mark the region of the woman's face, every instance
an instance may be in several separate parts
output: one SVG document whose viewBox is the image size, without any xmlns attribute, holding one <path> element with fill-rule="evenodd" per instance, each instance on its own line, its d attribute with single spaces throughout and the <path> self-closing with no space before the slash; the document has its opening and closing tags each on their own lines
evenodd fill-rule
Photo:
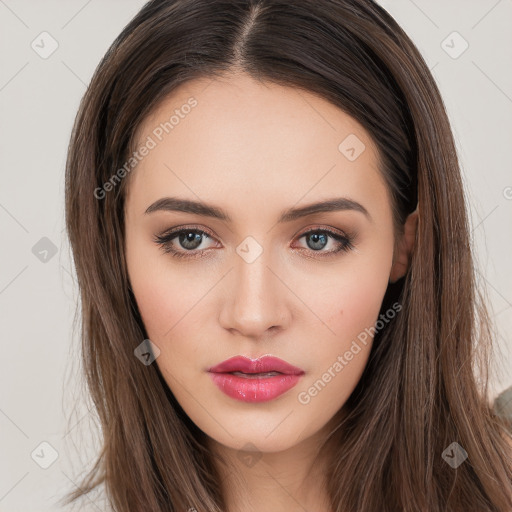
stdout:
<svg viewBox="0 0 512 512">
<path fill-rule="evenodd" d="M 211 438 L 224 446 L 239 449 L 250 443 L 263 453 L 285 450 L 316 435 L 345 403 L 361 376 L 371 348 L 372 336 L 392 268 L 394 241 L 390 198 L 378 168 L 377 149 L 363 127 L 335 106 L 310 93 L 276 85 L 257 83 L 244 74 L 219 80 L 199 80 L 182 85 L 143 123 L 138 132 L 138 164 L 132 172 L 125 205 L 127 263 L 130 281 L 149 338 L 160 350 L 156 362 L 173 394 L 193 422 Z M 253 376 L 209 373 L 210 368 L 237 355 L 255 359 L 266 354 L 279 358 L 300 370 L 299 375 Z M 328 209 L 316 206 L 328 201 L 338 202 Z"/>
</svg>

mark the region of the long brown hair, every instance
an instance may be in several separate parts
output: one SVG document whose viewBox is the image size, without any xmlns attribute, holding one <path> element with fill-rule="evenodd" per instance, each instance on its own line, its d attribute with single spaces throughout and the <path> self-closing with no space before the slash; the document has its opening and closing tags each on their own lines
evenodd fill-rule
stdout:
<svg viewBox="0 0 512 512">
<path fill-rule="evenodd" d="M 66 171 L 66 222 L 80 289 L 82 355 L 85 377 L 102 426 L 102 451 L 79 489 L 65 497 L 69 504 L 104 483 L 111 504 L 117 512 L 194 510 L 213 512 L 227 509 L 204 433 L 185 415 L 155 365 L 142 366 L 133 351 L 147 336 L 129 284 L 124 254 L 124 199 L 129 171 L 115 175 L 130 157 L 140 123 L 177 85 L 196 78 L 213 77 L 241 71 L 259 79 L 316 93 L 356 119 L 369 132 L 378 147 L 382 172 L 391 193 L 396 233 L 400 235 L 406 216 L 418 207 L 419 221 L 409 270 L 403 278 L 389 286 L 381 311 L 398 300 L 403 310 L 375 338 L 363 376 L 343 408 L 346 414 L 328 438 L 334 448 L 327 475 L 332 511 L 512 511 L 512 460 L 506 427 L 489 404 L 488 387 L 492 326 L 476 282 L 468 228 L 467 207 L 452 132 L 439 90 L 419 51 L 390 15 L 371 0 L 154 0 L 147 3 L 115 40 L 100 63 L 80 105 L 70 142 Z M 469 456 L 458 468 L 451 468 L 441 455 L 455 441 Z"/>
</svg>

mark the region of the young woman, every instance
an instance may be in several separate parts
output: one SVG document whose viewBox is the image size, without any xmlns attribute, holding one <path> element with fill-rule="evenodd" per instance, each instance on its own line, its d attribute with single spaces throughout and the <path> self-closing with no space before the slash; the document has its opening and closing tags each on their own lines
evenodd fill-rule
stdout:
<svg viewBox="0 0 512 512">
<path fill-rule="evenodd" d="M 438 88 L 418 50 L 389 14 L 371 0 L 153 0 L 146 4 L 114 42 L 97 69 L 80 107 L 70 143 L 66 177 L 66 220 L 80 287 L 84 372 L 102 424 L 103 449 L 80 490 L 68 496 L 70 503 L 102 484 L 115 511 L 276 512 L 302 510 L 325 512 L 512 511 L 512 452 L 507 424 L 493 413 L 487 389 L 487 354 L 492 340 L 489 319 L 475 284 L 468 228 L 467 211 L 453 137 Z"/>
</svg>

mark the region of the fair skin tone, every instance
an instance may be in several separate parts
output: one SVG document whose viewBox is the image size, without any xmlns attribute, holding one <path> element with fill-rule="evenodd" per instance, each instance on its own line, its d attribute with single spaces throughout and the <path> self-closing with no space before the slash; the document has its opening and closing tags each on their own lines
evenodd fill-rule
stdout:
<svg viewBox="0 0 512 512">
<path fill-rule="evenodd" d="M 407 271 L 417 218 L 413 213 L 406 222 L 406 236 L 395 246 L 389 194 L 378 168 L 378 151 L 366 131 L 354 119 L 316 95 L 269 83 L 261 84 L 242 74 L 213 80 L 198 80 L 181 85 L 143 123 L 136 134 L 142 145 L 149 135 L 157 142 L 131 175 L 125 205 L 126 251 L 129 279 L 149 338 L 161 351 L 155 362 L 184 411 L 210 439 L 211 449 L 231 463 L 230 471 L 221 466 L 222 486 L 230 512 L 292 511 L 329 511 L 328 500 L 323 484 L 321 462 L 312 464 L 335 416 L 353 391 L 366 365 L 371 347 L 371 337 L 334 377 L 306 403 L 299 400 L 350 347 L 359 334 L 376 323 L 387 286 Z M 214 385 L 206 369 L 238 354 L 254 358 L 269 353 L 305 370 L 298 384 L 274 400 L 250 404 L 227 396 Z M 230 216 L 230 221 L 189 212 L 160 210 L 144 213 L 157 200 L 170 196 L 217 206 Z M 354 209 L 320 212 L 278 223 L 281 212 L 334 198 L 346 198 L 361 205 L 367 213 Z M 193 247 L 176 234 L 168 245 L 189 258 L 175 258 L 153 239 L 176 227 L 192 230 L 207 231 Z M 159 140 L 151 133 L 193 96 L 199 103 Z M 337 147 L 352 133 L 366 146 L 352 162 Z M 351 238 L 351 248 L 326 254 L 345 245 L 329 235 L 317 238 L 305 232 L 330 228 L 337 235 Z M 251 237 L 250 251 L 263 250 L 251 263 L 236 252 L 247 237 Z"/>
</svg>

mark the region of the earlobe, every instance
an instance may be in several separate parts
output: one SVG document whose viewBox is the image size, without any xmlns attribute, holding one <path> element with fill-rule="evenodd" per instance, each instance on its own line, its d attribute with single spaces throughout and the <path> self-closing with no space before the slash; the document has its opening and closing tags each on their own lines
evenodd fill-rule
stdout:
<svg viewBox="0 0 512 512">
<path fill-rule="evenodd" d="M 405 275 L 410 265 L 410 256 L 414 247 L 419 216 L 418 211 L 418 207 L 417 209 L 408 216 L 404 225 L 404 232 L 394 256 L 392 267 L 390 273 L 389 282 L 394 283 Z"/>
</svg>

